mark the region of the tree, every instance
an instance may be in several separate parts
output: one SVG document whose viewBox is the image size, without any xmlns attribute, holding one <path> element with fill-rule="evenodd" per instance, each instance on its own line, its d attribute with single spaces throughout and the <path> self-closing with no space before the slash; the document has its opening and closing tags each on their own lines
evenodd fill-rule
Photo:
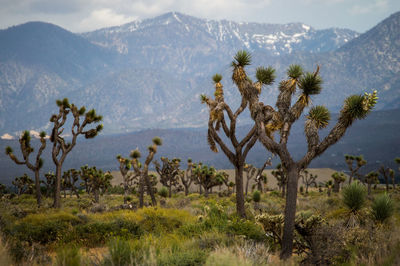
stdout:
<svg viewBox="0 0 400 266">
<path fill-rule="evenodd" d="M 338 193 L 339 193 L 340 189 L 340 184 L 344 182 L 346 179 L 346 177 L 344 173 L 342 172 L 335 172 L 330 176 L 333 178 L 334 182 L 333 192 Z"/>
<path fill-rule="evenodd" d="M 179 176 L 184 187 L 186 197 L 189 193 L 189 190 L 190 186 L 195 179 L 195 176 L 193 172 L 193 168 L 194 164 L 193 165 L 192 159 L 189 158 L 187 161 L 187 168 L 185 171 L 181 171 Z"/>
<path fill-rule="evenodd" d="M 73 193 L 78 197 L 76 198 L 80 198 L 77 188 L 75 184 L 79 179 L 80 173 L 78 170 L 74 169 L 70 169 L 67 171 L 65 171 L 62 177 L 62 185 L 64 192 L 64 197 L 66 197 L 66 190 L 69 189 L 70 191 L 70 197 L 72 197 L 72 193 Z"/>
<path fill-rule="evenodd" d="M 6 193 L 7 189 L 5 185 L 0 183 L 0 198 Z"/>
<path fill-rule="evenodd" d="M 96 128 L 85 131 L 85 127 L 93 123 L 98 123 L 102 120 L 102 116 L 96 114 L 96 110 L 92 109 L 86 112 L 86 108 L 84 106 L 79 109 L 74 104 L 70 104 L 68 99 L 64 98 L 63 100 L 57 100 L 56 102 L 60 113 L 51 115 L 50 121 L 53 125 L 52 133 L 50 139 L 53 144 L 52 153 L 52 157 L 53 161 L 56 166 L 56 177 L 53 208 L 61 208 L 61 179 L 62 167 L 67 155 L 73 148 L 76 144 L 77 137 L 80 135 L 84 135 L 87 139 L 95 137 L 103 128 L 102 124 L 97 125 Z M 72 139 L 70 143 L 66 143 L 65 139 L 61 136 L 64 131 L 63 126 L 67 120 L 67 116 L 71 112 L 74 118 L 71 130 Z M 84 120 L 81 122 L 81 116 L 84 116 Z"/>
<path fill-rule="evenodd" d="M 272 159 L 271 156 L 268 160 L 265 161 L 262 167 L 258 169 L 257 174 L 255 179 L 257 186 L 257 190 L 260 190 L 258 191 L 262 192 L 264 191 L 263 187 L 263 183 L 265 186 L 267 183 L 267 175 L 265 174 L 263 174 L 263 172 L 267 165 L 270 166 L 273 164 L 271 163 Z"/>
<path fill-rule="evenodd" d="M 153 163 L 155 166 L 156 170 L 160 177 L 160 181 L 163 186 L 167 187 L 169 192 L 168 194 L 171 199 L 172 193 L 172 189 L 174 186 L 177 190 L 181 190 L 179 182 L 181 171 L 179 168 L 180 166 L 180 159 L 176 158 L 170 160 L 166 157 L 161 157 L 162 165 L 162 167 L 158 161 L 154 161 Z"/>
<path fill-rule="evenodd" d="M 378 171 L 383 177 L 385 181 L 386 185 L 386 191 L 389 192 L 389 179 L 394 179 L 394 173 L 393 169 L 392 169 L 388 167 L 383 166 L 385 165 L 381 165 Z"/>
<path fill-rule="evenodd" d="M 16 177 L 12 182 L 12 184 L 16 187 L 18 196 L 19 196 L 25 193 L 31 193 L 31 192 L 33 189 L 33 180 L 26 174 L 22 175 L 24 176 Z"/>
<path fill-rule="evenodd" d="M 222 172 L 217 172 L 215 168 L 211 166 L 211 167 L 206 166 L 208 165 L 198 165 L 194 170 L 194 171 L 199 177 L 200 184 L 203 186 L 205 193 L 205 197 L 208 197 L 210 191 L 213 187 L 218 186 L 225 183 L 227 184 L 228 179 L 228 175 L 226 173 Z"/>
<path fill-rule="evenodd" d="M 119 164 L 120 173 L 121 173 L 123 181 L 122 183 L 124 190 L 124 204 L 127 204 L 129 191 L 132 186 L 134 181 L 137 179 L 137 175 L 128 171 L 132 168 L 132 163 L 130 159 L 122 157 L 121 155 L 117 155 L 116 159 L 118 160 Z"/>
<path fill-rule="evenodd" d="M 281 192 L 281 196 L 283 197 L 285 196 L 287 181 L 287 175 L 285 170 L 283 169 L 281 164 L 279 164 L 276 166 L 276 170 L 271 171 L 271 174 L 276 178 L 278 187 Z"/>
<path fill-rule="evenodd" d="M 54 191 L 55 182 L 56 178 L 54 173 L 53 172 L 49 172 L 45 174 L 45 180 L 41 182 L 45 185 L 46 191 L 46 197 L 50 197 Z"/>
<path fill-rule="evenodd" d="M 351 184 L 352 180 L 357 177 L 359 180 L 361 176 L 358 172 L 361 167 L 365 165 L 366 165 L 367 161 L 364 159 L 362 155 L 358 156 L 348 155 L 346 153 L 345 157 L 346 165 L 347 163 L 350 172 L 349 179 L 349 184 Z M 355 166 L 354 164 L 355 162 Z"/>
<path fill-rule="evenodd" d="M 43 160 L 41 157 L 42 153 L 46 146 L 46 132 L 40 132 L 40 139 L 41 145 L 36 156 L 35 164 L 30 163 L 29 158 L 30 154 L 35 151 L 30 144 L 31 138 L 29 131 L 24 131 L 19 139 L 20 147 L 23 156 L 23 160 L 19 160 L 13 153 L 12 147 L 6 146 L 6 154 L 17 164 L 21 165 L 25 164 L 28 168 L 34 172 L 35 176 L 35 186 L 36 198 L 38 207 L 42 206 L 41 205 L 41 199 L 40 180 L 40 176 L 39 172 L 43 165 Z"/>
<path fill-rule="evenodd" d="M 236 199 L 236 206 L 237 212 L 240 217 L 246 217 L 244 204 L 243 185 L 243 172 L 246 158 L 251 148 L 253 147 L 257 140 L 257 133 L 255 125 L 251 129 L 242 140 L 238 140 L 236 134 L 236 126 L 239 115 L 246 109 L 247 102 L 244 98 L 239 106 L 234 113 L 229 106 L 225 103 L 224 98 L 223 87 L 220 81 L 222 80 L 222 75 L 216 74 L 212 77 L 215 84 L 214 100 L 204 95 L 201 95 L 201 99 L 202 103 L 206 103 L 209 108 L 208 135 L 208 141 L 211 151 L 218 152 L 217 144 L 229 160 L 235 169 Z M 219 134 L 221 126 L 225 135 L 230 141 L 233 148 L 232 151 L 229 147 L 222 139 Z M 225 112 L 229 122 L 229 127 L 226 122 L 225 117 Z M 246 65 L 245 59 L 240 63 Z"/>
<path fill-rule="evenodd" d="M 151 181 L 148 173 L 148 169 L 149 165 L 153 159 L 155 154 L 157 151 L 157 147 L 162 145 L 162 141 L 159 137 L 155 137 L 152 141 L 153 141 L 153 145 L 149 146 L 148 149 L 149 153 L 143 165 L 140 163 L 139 159 L 141 155 L 138 149 L 132 151 L 130 155 L 132 159 L 133 168 L 135 172 L 139 177 L 139 205 L 141 209 L 144 205 L 144 195 L 145 187 L 147 190 L 147 194 L 150 195 L 152 202 L 152 206 L 156 206 L 157 204 L 153 187 L 154 186 Z"/>
<path fill-rule="evenodd" d="M 310 173 L 306 170 L 303 170 L 300 176 L 302 179 L 304 186 L 305 184 L 306 189 L 305 193 L 308 194 L 308 189 L 310 185 L 314 184 L 314 186 L 317 186 L 316 181 L 316 180 L 318 177 L 318 175 L 313 175 L 315 174 Z"/>
<path fill-rule="evenodd" d="M 239 51 L 236 55 L 232 64 L 233 68 L 232 78 L 241 95 L 243 106 L 249 105 L 251 118 L 254 120 L 259 141 L 269 151 L 279 156 L 284 170 L 287 172 L 288 177 L 285 212 L 284 233 L 283 231 L 281 258 L 286 259 L 292 255 L 294 226 L 295 219 L 299 171 L 307 168 L 313 159 L 321 154 L 329 147 L 337 142 L 356 119 L 364 119 L 376 103 L 376 91 L 370 94 L 360 95 L 352 95 L 345 100 L 337 122 L 324 139 L 320 141 L 319 130 L 327 126 L 330 119 L 330 114 L 327 108 L 323 106 L 313 106 L 306 117 L 305 133 L 308 146 L 306 154 L 297 162 L 293 159 L 287 147 L 288 140 L 293 123 L 298 120 L 304 110 L 311 102 L 311 96 L 320 93 L 322 80 L 319 74 L 319 67 L 312 73 L 304 73 L 301 67 L 297 65 L 291 65 L 288 69 L 287 74 L 288 78 L 279 83 L 279 93 L 276 103 L 277 111 L 272 107 L 261 102 L 259 98 L 261 93 L 262 86 L 272 84 L 275 78 L 274 69 L 261 67 L 256 69 L 256 82 L 252 82 L 246 73 L 244 67 L 250 64 L 251 57 L 246 51 Z M 296 91 L 300 92 L 298 99 L 292 104 L 292 99 Z M 274 132 L 279 131 L 279 141 L 275 140 Z"/>
<path fill-rule="evenodd" d="M 367 184 L 368 191 L 368 195 L 372 194 L 371 193 L 371 186 L 374 184 L 379 184 L 378 173 L 374 171 L 371 172 L 369 172 L 365 177 L 365 181 Z"/>
<path fill-rule="evenodd" d="M 110 186 L 111 188 L 111 182 L 110 182 L 113 177 L 109 172 L 104 173 L 101 169 L 97 169 L 94 165 L 94 167 L 88 167 L 88 165 L 86 165 L 81 167 L 80 173 L 83 180 L 84 177 L 87 181 L 89 193 L 93 193 L 95 203 L 99 203 L 100 194 L 103 194 Z"/>
<path fill-rule="evenodd" d="M 248 195 L 248 188 L 250 180 L 254 178 L 257 172 L 257 168 L 250 164 L 245 164 L 244 167 L 244 171 L 246 174 L 246 180 L 245 191 L 245 195 Z"/>
</svg>

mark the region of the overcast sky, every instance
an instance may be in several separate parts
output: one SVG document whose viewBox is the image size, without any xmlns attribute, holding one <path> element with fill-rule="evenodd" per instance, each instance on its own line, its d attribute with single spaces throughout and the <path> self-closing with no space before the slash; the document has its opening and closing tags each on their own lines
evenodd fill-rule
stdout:
<svg viewBox="0 0 400 266">
<path fill-rule="evenodd" d="M 0 28 L 4 29 L 8 27 L 30 21 L 43 21 L 53 23 L 73 32 L 83 32 L 106 27 L 120 25 L 138 19 L 151 18 L 172 11 L 176 11 L 201 18 L 214 19 L 225 19 L 237 21 L 275 23 L 302 22 L 318 29 L 333 27 L 348 28 L 363 33 L 393 13 L 400 11 L 400 0 L 191 0 L 62 0 L 0 0 Z"/>
</svg>

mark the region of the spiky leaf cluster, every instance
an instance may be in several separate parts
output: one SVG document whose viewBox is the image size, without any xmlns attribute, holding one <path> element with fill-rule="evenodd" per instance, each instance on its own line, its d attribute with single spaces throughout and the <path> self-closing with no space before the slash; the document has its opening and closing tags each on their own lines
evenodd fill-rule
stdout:
<svg viewBox="0 0 400 266">
<path fill-rule="evenodd" d="M 342 112 L 342 114 L 346 116 L 349 119 L 361 119 L 365 118 L 368 113 L 368 110 L 365 110 L 364 105 L 364 96 L 360 95 L 353 95 L 346 98 Z"/>
<path fill-rule="evenodd" d="M 364 205 L 366 200 L 366 196 L 367 192 L 365 188 L 361 183 L 356 180 L 356 181 L 352 183 L 346 187 L 342 190 L 343 200 L 344 204 L 353 212 L 356 212 L 360 210 Z"/>
<path fill-rule="evenodd" d="M 97 115 L 95 109 L 93 109 L 89 110 L 86 114 L 86 118 L 88 122 L 89 123 L 96 122 L 100 122 L 102 120 L 102 116 L 101 115 Z"/>
<path fill-rule="evenodd" d="M 134 159 L 137 159 L 141 157 L 141 154 L 139 150 L 138 149 L 134 149 L 136 150 L 131 151 L 130 157 Z"/>
<path fill-rule="evenodd" d="M 212 78 L 212 79 L 214 82 L 215 83 L 219 83 L 222 79 L 222 75 L 221 75 L 217 73 L 218 74 L 215 74 Z"/>
<path fill-rule="evenodd" d="M 56 103 L 58 107 L 63 107 L 64 109 L 69 108 L 70 108 L 70 104 L 68 98 L 64 98 L 63 100 L 56 100 Z"/>
<path fill-rule="evenodd" d="M 162 145 L 162 139 L 159 137 L 154 137 L 152 140 L 155 145 L 160 146 Z"/>
<path fill-rule="evenodd" d="M 287 76 L 293 79 L 299 79 L 303 74 L 303 70 L 301 66 L 299 65 L 290 65 L 287 71 Z"/>
<path fill-rule="evenodd" d="M 342 172 L 336 172 L 332 174 L 331 177 L 337 182 L 341 183 L 345 181 L 346 179 L 346 177 L 344 173 Z"/>
<path fill-rule="evenodd" d="M 274 82 L 276 77 L 275 73 L 275 69 L 274 69 L 271 67 L 263 68 L 265 67 L 258 67 L 256 70 L 256 77 L 259 82 L 265 85 L 270 85 Z"/>
<path fill-rule="evenodd" d="M 315 124 L 317 128 L 322 129 L 320 128 L 325 128 L 328 124 L 330 120 L 331 116 L 329 110 L 324 106 L 315 106 L 310 109 L 309 114 L 307 117 L 308 119 L 312 120 Z"/>
<path fill-rule="evenodd" d="M 234 57 L 234 61 L 232 63 L 233 66 L 238 66 L 243 67 L 251 64 L 251 54 L 244 50 L 239 50 Z"/>
<path fill-rule="evenodd" d="M 386 221 L 393 215 L 394 209 L 394 205 L 392 200 L 386 193 L 377 197 L 374 201 L 372 205 L 372 213 L 376 221 L 380 222 L 382 223 Z"/>
<path fill-rule="evenodd" d="M 41 134 L 39 135 L 41 138 L 45 138 L 46 136 L 46 132 L 43 131 L 39 133 Z"/>
<path fill-rule="evenodd" d="M 208 102 L 208 98 L 205 94 L 201 94 L 200 97 L 201 103 L 203 104 Z"/>
<path fill-rule="evenodd" d="M 320 93 L 322 89 L 321 84 L 322 86 L 322 79 L 319 75 L 315 75 L 314 73 L 307 72 L 304 76 L 302 76 L 299 82 L 299 87 L 303 92 L 303 94 L 307 96 L 311 95 L 315 95 Z"/>
<path fill-rule="evenodd" d="M 8 155 L 9 155 L 13 153 L 13 149 L 9 146 L 7 146 L 5 150 L 7 156 Z"/>
</svg>

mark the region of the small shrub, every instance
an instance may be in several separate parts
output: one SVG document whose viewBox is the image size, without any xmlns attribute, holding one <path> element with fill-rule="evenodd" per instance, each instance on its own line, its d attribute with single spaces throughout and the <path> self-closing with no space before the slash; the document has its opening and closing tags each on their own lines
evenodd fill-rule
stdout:
<svg viewBox="0 0 400 266">
<path fill-rule="evenodd" d="M 382 223 L 389 219 L 393 214 L 394 210 L 393 202 L 392 201 L 390 197 L 389 197 L 386 193 L 381 195 L 376 198 L 375 199 L 372 204 L 372 213 L 375 220 Z"/>
<path fill-rule="evenodd" d="M 159 195 L 162 197 L 166 198 L 168 195 L 168 189 L 166 187 L 162 187 L 159 191 Z"/>
<path fill-rule="evenodd" d="M 131 265 L 133 261 L 132 255 L 132 251 L 130 245 L 128 241 L 116 237 L 116 238 L 111 239 L 109 243 L 108 244 L 109 253 L 109 257 L 106 258 L 104 262 L 105 265 L 120 266 L 127 265 Z"/>
<path fill-rule="evenodd" d="M 227 232 L 232 234 L 237 235 L 245 236 L 246 239 L 250 239 L 260 241 L 264 239 L 265 239 L 265 234 L 262 227 L 259 225 L 251 221 L 243 219 L 235 218 L 237 219 L 233 219 L 230 223 L 229 222 L 227 228 Z"/>
<path fill-rule="evenodd" d="M 161 253 L 157 260 L 157 265 L 163 266 L 188 265 L 204 265 L 205 262 L 207 258 L 208 253 L 204 250 L 184 249 L 185 250 L 181 250 L 173 252 L 165 252 Z"/>
<path fill-rule="evenodd" d="M 82 265 L 82 260 L 79 248 L 75 246 L 69 246 L 61 248 L 57 251 L 56 260 L 56 265 L 61 266 L 78 266 Z"/>
<path fill-rule="evenodd" d="M 360 182 L 356 181 L 346 187 L 342 189 L 343 200 L 344 204 L 349 208 L 351 212 L 358 212 L 363 206 L 365 204 L 367 192 L 365 187 L 360 183 Z"/>
<path fill-rule="evenodd" d="M 252 197 L 253 201 L 257 203 L 260 202 L 261 198 L 261 194 L 260 191 L 256 190 L 256 192 L 255 190 Z"/>
</svg>

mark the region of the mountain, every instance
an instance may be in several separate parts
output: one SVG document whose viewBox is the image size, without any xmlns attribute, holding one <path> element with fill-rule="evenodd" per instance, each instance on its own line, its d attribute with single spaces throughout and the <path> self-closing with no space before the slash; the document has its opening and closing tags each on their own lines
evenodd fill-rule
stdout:
<svg viewBox="0 0 400 266">
<path fill-rule="evenodd" d="M 162 155 L 171 158 L 177 157 L 182 159 L 182 164 L 185 165 L 187 158 L 191 158 L 194 162 L 202 162 L 220 169 L 233 169 L 223 152 L 215 153 L 210 150 L 207 143 L 207 128 L 187 129 L 181 129 L 148 129 L 129 133 L 101 136 L 88 140 L 79 139 L 77 144 L 66 159 L 63 169 L 78 168 L 86 164 L 106 170 L 118 170 L 117 155 L 128 156 L 131 150 L 139 148 L 144 157 L 147 153 L 146 149 L 154 136 L 160 136 L 164 142 L 159 148 L 154 160 L 158 160 Z M 376 170 L 383 164 L 396 170 L 396 175 L 400 179 L 398 168 L 393 159 L 400 156 L 400 139 L 398 135 L 400 124 L 394 118 L 400 117 L 400 109 L 385 111 L 373 111 L 366 120 L 357 121 L 350 127 L 343 138 L 310 164 L 310 168 L 330 168 L 340 171 L 347 171 L 347 166 L 344 159 L 345 154 L 358 155 L 362 154 L 368 162 L 361 172 L 365 174 L 372 170 Z M 296 160 L 304 156 L 307 145 L 304 134 L 304 116 L 294 124 L 288 143 L 289 150 Z M 16 165 L 4 153 L 0 152 L 0 183 L 10 184 L 12 179 L 24 173 L 32 174 L 25 166 Z M 247 162 L 260 167 L 270 155 L 258 142 L 248 154 Z M 44 152 L 44 166 L 42 170 L 42 174 L 55 169 L 51 157 L 51 149 L 47 148 Z M 11 146 L 18 158 L 20 155 L 19 144 L 18 140 L 0 140 L 0 150 L 4 152 L 5 146 Z M 251 127 L 249 124 L 238 127 L 237 135 L 243 137 Z M 335 114 L 329 127 L 321 132 L 321 137 L 325 137 L 339 115 Z M 35 138 L 32 143 L 37 149 L 40 143 Z M 273 162 L 274 167 L 279 161 L 276 156 Z"/>
<path fill-rule="evenodd" d="M 101 29 L 81 34 L 74 34 L 54 25 L 38 22 L 28 23 L 0 31 L 0 136 L 7 133 L 14 136 L 23 129 L 49 130 L 48 118 L 56 110 L 55 99 L 67 97 L 76 104 L 96 109 L 104 118 L 105 133 L 119 133 L 148 128 L 199 127 L 206 125 L 208 117 L 206 108 L 200 104 L 199 97 L 201 93 L 212 94 L 213 89 L 210 77 L 216 73 L 222 73 L 226 101 L 233 106 L 239 106 L 239 93 L 230 80 L 231 72 L 230 63 L 234 54 L 242 48 L 252 52 L 254 63 L 248 70 L 251 74 L 258 65 L 271 65 L 277 69 L 278 80 L 284 77 L 287 66 L 297 62 L 309 70 L 314 70 L 317 64 L 321 66 L 321 74 L 324 80 L 323 93 L 313 99 L 313 103 L 324 104 L 334 111 L 338 111 L 344 98 L 353 93 L 361 93 L 365 90 L 384 88 L 377 109 L 398 108 L 399 98 L 399 29 L 400 13 L 396 13 L 366 33 L 360 35 L 354 31 L 343 29 L 334 29 L 317 30 L 301 23 L 293 23 L 284 25 L 206 20 L 172 12 L 155 18 L 132 22 L 121 26 Z M 264 89 L 263 96 L 266 102 L 273 105 L 278 91 L 275 85 Z M 241 123 L 249 123 L 250 119 L 244 115 Z"/>
</svg>

